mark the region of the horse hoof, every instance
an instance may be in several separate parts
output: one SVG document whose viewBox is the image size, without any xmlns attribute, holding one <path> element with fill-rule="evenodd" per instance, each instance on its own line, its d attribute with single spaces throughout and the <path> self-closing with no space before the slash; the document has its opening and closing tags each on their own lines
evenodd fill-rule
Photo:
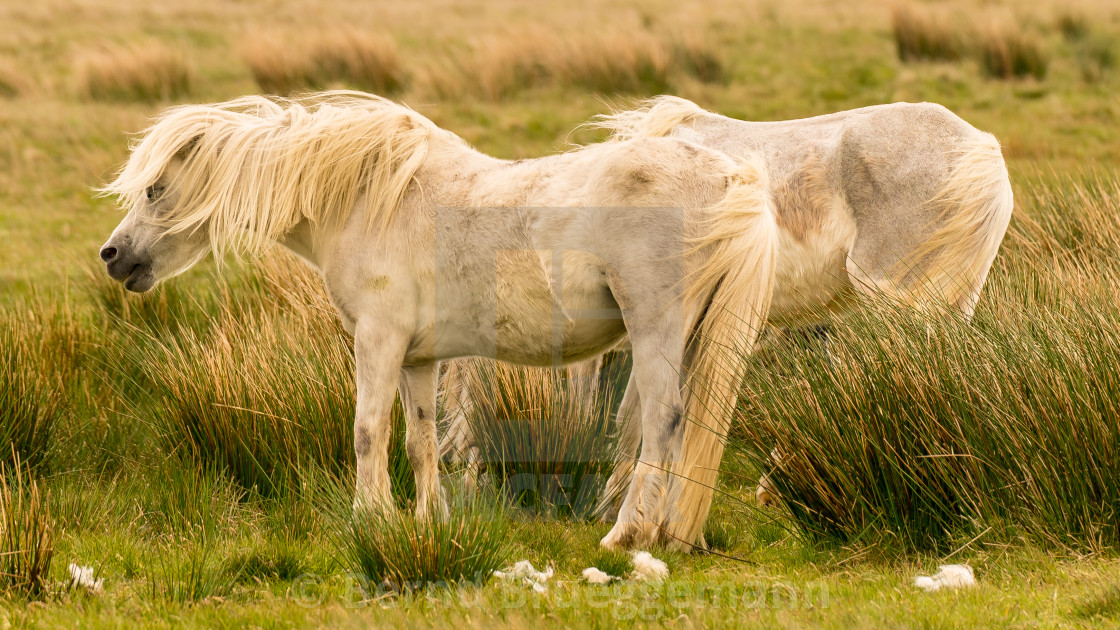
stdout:
<svg viewBox="0 0 1120 630">
<path fill-rule="evenodd" d="M 638 549 L 648 549 L 656 542 L 659 529 L 654 523 L 648 522 L 619 521 L 605 537 L 601 540 L 600 544 L 603 548 L 611 550 Z"/>
<path fill-rule="evenodd" d="M 760 506 L 764 507 L 774 505 L 775 503 L 775 498 L 767 477 L 762 477 L 756 490 L 756 499 Z"/>
<path fill-rule="evenodd" d="M 608 534 L 601 539 L 600 546 L 608 550 L 622 550 L 626 548 L 629 541 L 629 535 L 625 532 L 621 530 L 617 523 Z"/>
</svg>

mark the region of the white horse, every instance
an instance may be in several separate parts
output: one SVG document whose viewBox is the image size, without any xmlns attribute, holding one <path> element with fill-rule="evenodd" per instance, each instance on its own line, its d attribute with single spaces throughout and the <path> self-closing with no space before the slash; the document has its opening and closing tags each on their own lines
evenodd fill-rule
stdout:
<svg viewBox="0 0 1120 630">
<path fill-rule="evenodd" d="M 914 305 L 946 304 L 970 318 L 1008 225 L 1014 204 L 1008 173 L 997 141 L 939 105 L 898 103 L 864 108 L 801 120 L 774 122 L 745 122 L 705 111 L 690 101 L 665 95 L 648 102 L 644 107 L 603 117 L 593 124 L 611 130 L 615 141 L 671 136 L 723 151 L 734 158 L 760 154 L 766 160 L 779 233 L 779 251 L 769 324 L 786 327 L 809 326 L 854 306 L 853 294 L 883 294 Z M 693 417 L 685 429 L 684 448 L 671 480 L 670 502 L 692 518 L 666 523 L 666 533 L 676 541 L 698 542 L 707 516 L 728 427 L 725 421 L 709 424 Z M 628 482 L 642 434 L 646 404 L 642 390 L 628 387 L 617 418 L 624 456 L 607 486 L 603 507 L 609 519 L 611 498 Z M 767 499 L 766 477 L 760 483 L 759 498 Z M 704 419 L 722 421 L 730 415 L 708 414 Z"/>
<path fill-rule="evenodd" d="M 148 128 L 114 181 L 102 190 L 118 197 L 129 212 L 99 253 L 110 275 L 133 291 L 144 291 L 190 267 L 209 252 L 258 252 L 277 241 L 322 272 L 329 294 L 355 344 L 358 397 L 354 433 L 357 468 L 355 508 L 390 509 L 387 463 L 391 407 L 398 388 L 407 414 L 406 449 L 416 475 L 418 519 L 444 508 L 438 484 L 435 402 L 439 360 L 473 355 L 530 365 L 555 366 L 599 355 L 628 335 L 634 354 L 631 400 L 641 400 L 642 454 L 614 527 L 602 541 L 606 547 L 651 545 L 666 522 L 693 528 L 694 514 L 673 514 L 666 502 L 669 469 L 680 452 L 685 416 L 704 425 L 718 423 L 705 411 L 733 404 L 741 374 L 724 366 L 723 350 L 750 351 L 769 307 L 778 237 L 763 167 L 681 139 L 645 138 L 600 144 L 548 158 L 511 162 L 482 155 L 414 111 L 380 98 L 355 92 L 330 92 L 296 100 L 245 97 L 221 104 L 171 107 Z"/>
</svg>

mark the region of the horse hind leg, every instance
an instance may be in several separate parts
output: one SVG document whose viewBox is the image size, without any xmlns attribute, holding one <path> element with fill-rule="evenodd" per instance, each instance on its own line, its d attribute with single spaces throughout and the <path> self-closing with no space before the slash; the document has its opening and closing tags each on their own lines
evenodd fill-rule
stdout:
<svg viewBox="0 0 1120 630">
<path fill-rule="evenodd" d="M 624 493 L 631 479 L 641 443 L 642 432 L 641 401 L 635 381 L 635 374 L 632 369 L 627 385 L 615 419 L 617 438 L 617 458 L 614 469 L 604 488 L 597 511 L 602 521 L 609 522 L 616 520 Z"/>
<path fill-rule="evenodd" d="M 429 520 L 433 511 L 442 516 L 447 516 L 447 507 L 440 490 L 438 464 L 438 447 L 435 417 L 438 363 L 432 362 L 421 366 L 412 366 L 402 369 L 399 390 L 407 419 L 405 444 L 408 457 L 414 471 L 416 486 L 416 515 L 419 520 Z"/>
</svg>

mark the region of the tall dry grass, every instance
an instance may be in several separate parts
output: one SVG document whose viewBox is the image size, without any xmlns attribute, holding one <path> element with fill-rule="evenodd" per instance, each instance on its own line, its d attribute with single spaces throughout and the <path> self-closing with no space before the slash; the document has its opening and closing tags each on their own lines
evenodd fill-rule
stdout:
<svg viewBox="0 0 1120 630">
<path fill-rule="evenodd" d="M 31 479 L 20 463 L 16 462 L 12 467 L 0 466 L 0 593 L 13 593 L 30 596 L 40 596 L 46 590 L 53 558 L 56 533 L 55 525 L 50 513 L 49 496 L 37 480 Z"/>
<path fill-rule="evenodd" d="M 205 325 L 175 328 L 126 326 L 120 340 L 123 358 L 118 369 L 135 380 L 131 387 L 140 403 L 153 397 L 161 401 L 151 420 L 171 451 L 185 454 L 189 460 L 224 471 L 246 490 L 269 497 L 298 490 L 305 469 L 318 469 L 336 477 L 348 477 L 353 466 L 353 423 L 356 393 L 351 343 L 315 276 L 298 263 L 286 258 L 264 263 L 259 277 L 236 290 L 220 289 L 212 311 L 194 315 Z M 395 406 L 393 444 L 390 449 L 394 492 L 403 503 L 414 496 L 412 473 L 403 448 L 403 413 Z"/>
<path fill-rule="evenodd" d="M 926 8 L 920 8 L 908 5 L 903 5 L 894 9 L 892 16 L 893 33 L 899 58 L 903 62 L 928 60 L 939 61 L 955 61 L 962 58 L 966 49 L 966 34 L 959 26 L 954 24 L 943 14 L 934 12 Z"/>
<path fill-rule="evenodd" d="M 320 89 L 341 85 L 385 95 L 395 94 L 405 87 L 408 79 L 406 69 L 393 40 L 387 36 L 346 28 L 311 34 L 273 33 L 253 36 L 245 40 L 240 47 L 241 55 L 261 89 L 268 93 L 287 94 L 303 90 Z"/>
<path fill-rule="evenodd" d="M 563 34 L 544 29 L 524 29 L 479 41 L 470 49 L 435 62 L 423 78 L 425 91 L 448 99 L 468 95 L 494 100 L 508 97 L 522 90 L 542 86 L 565 86 L 606 94 L 655 94 L 670 91 L 676 78 L 687 75 L 704 82 L 719 82 L 725 79 L 724 63 L 719 51 L 694 36 L 666 40 L 646 31 L 607 31 L 596 33 Z"/>
<path fill-rule="evenodd" d="M 991 25 L 979 33 L 977 45 L 977 54 L 982 70 L 989 76 L 1002 79 L 1032 77 L 1039 80 L 1046 78 L 1050 59 L 1039 36 L 1027 32 L 1015 23 L 1000 23 Z"/>
<path fill-rule="evenodd" d="M 506 365 L 493 361 L 476 359 L 460 361 L 461 377 L 472 406 L 466 413 L 466 423 L 475 439 L 480 465 L 497 484 L 499 490 L 513 505 L 536 513 L 582 519 L 591 517 L 618 454 L 613 418 L 616 406 L 614 383 L 619 377 L 617 363 L 602 374 L 603 383 L 568 377 L 563 371 Z"/>
<path fill-rule="evenodd" d="M 108 46 L 81 51 L 76 58 L 76 83 L 79 94 L 85 97 L 100 100 L 133 101 L 155 101 L 172 99 L 189 94 L 193 77 L 193 71 L 185 56 L 159 42 L 150 42 L 127 45 Z"/>
</svg>

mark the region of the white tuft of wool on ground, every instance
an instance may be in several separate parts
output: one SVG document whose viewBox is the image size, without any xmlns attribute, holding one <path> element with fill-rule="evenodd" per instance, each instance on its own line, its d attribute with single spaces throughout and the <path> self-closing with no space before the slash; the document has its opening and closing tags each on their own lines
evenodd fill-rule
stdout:
<svg viewBox="0 0 1120 630">
<path fill-rule="evenodd" d="M 522 580 L 526 586 L 530 586 L 535 591 L 541 593 L 546 592 L 545 583 L 553 577 L 554 573 L 554 569 L 551 565 L 544 571 L 537 571 L 530 561 L 526 560 L 522 560 L 503 570 L 493 572 L 494 577 L 505 580 Z"/>
<path fill-rule="evenodd" d="M 668 576 L 668 568 L 664 562 L 654 557 L 649 552 L 643 551 L 633 553 L 633 562 L 635 569 L 632 578 L 635 580 L 641 580 L 658 581 Z"/>
<path fill-rule="evenodd" d="M 932 576 L 917 576 L 914 581 L 914 586 L 928 592 L 932 592 L 944 589 L 954 589 L 970 587 L 976 584 L 972 568 L 967 565 L 941 565 L 938 573 Z"/>
<path fill-rule="evenodd" d="M 619 579 L 604 572 L 595 567 L 589 567 L 582 572 L 582 576 L 589 584 L 608 584 L 614 580 Z"/>
<path fill-rule="evenodd" d="M 94 568 L 83 566 L 71 563 L 68 567 L 70 578 L 68 582 L 68 586 L 71 590 L 76 587 L 81 587 L 92 593 L 100 593 L 103 585 L 103 579 L 94 579 Z"/>
</svg>

